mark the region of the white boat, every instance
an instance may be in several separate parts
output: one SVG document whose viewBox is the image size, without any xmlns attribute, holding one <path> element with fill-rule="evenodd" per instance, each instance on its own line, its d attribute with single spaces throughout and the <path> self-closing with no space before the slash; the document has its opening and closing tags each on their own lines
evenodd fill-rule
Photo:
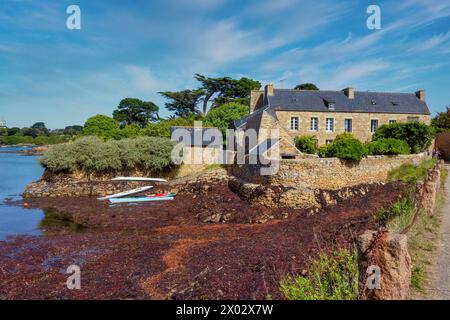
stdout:
<svg viewBox="0 0 450 320">
<path fill-rule="evenodd" d="M 118 198 L 127 196 L 150 190 L 151 188 L 152 190 L 153 186 L 145 186 L 147 187 L 142 187 L 119 193 L 103 197 L 97 199 L 100 200 L 106 200 L 114 198 Z"/>
<path fill-rule="evenodd" d="M 143 196 L 144 197 L 140 197 L 120 198 L 113 198 L 109 199 L 110 202 L 114 204 L 120 203 L 124 203 L 133 202 L 133 203 L 140 202 L 159 201 L 164 201 L 173 200 L 174 198 L 174 196 L 157 197 L 153 197 Z"/>
<path fill-rule="evenodd" d="M 154 182 L 167 182 L 167 180 L 166 179 L 158 178 L 154 178 L 136 177 L 117 177 L 110 180 L 115 181 L 135 181 Z"/>
</svg>

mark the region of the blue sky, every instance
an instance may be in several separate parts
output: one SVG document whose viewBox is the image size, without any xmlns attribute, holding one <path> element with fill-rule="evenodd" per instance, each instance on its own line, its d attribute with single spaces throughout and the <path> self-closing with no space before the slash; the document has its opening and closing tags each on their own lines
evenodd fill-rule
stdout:
<svg viewBox="0 0 450 320">
<path fill-rule="evenodd" d="M 429 0 L 385 1 L 269 0 L 246 1 L 230 0 L 166 0 L 162 1 L 82 0 L 2 0 L 0 4 L 0 117 L 7 120 L 9 126 L 28 126 L 38 121 L 45 121 L 50 129 L 83 123 L 89 117 L 96 114 L 111 114 L 122 98 L 133 97 L 152 101 L 160 106 L 162 116 L 168 115 L 158 91 L 194 88 L 198 85 L 192 76 L 197 73 L 213 76 L 249 77 L 280 87 L 288 88 L 304 82 L 313 82 L 323 89 L 341 89 L 347 86 L 354 86 L 356 90 L 413 92 L 419 89 L 426 89 L 428 104 L 432 112 L 443 110 L 450 100 L 450 1 Z M 71 3 L 81 7 L 82 30 L 67 30 L 66 25 L 66 9 Z M 367 8 L 372 3 L 381 7 L 382 30 L 369 30 L 366 26 Z"/>
</svg>

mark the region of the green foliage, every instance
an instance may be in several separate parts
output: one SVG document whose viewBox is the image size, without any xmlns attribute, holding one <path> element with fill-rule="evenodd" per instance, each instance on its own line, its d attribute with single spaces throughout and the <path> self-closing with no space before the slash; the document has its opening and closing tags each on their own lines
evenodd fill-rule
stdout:
<svg viewBox="0 0 450 320">
<path fill-rule="evenodd" d="M 435 133 L 434 128 L 423 123 L 417 122 L 411 122 L 407 123 L 400 123 L 386 124 L 379 127 L 374 134 L 371 141 L 387 138 L 392 138 L 402 140 L 408 143 L 412 153 L 418 153 L 426 151 L 431 144 L 433 140 Z"/>
<path fill-rule="evenodd" d="M 414 266 L 411 276 L 411 286 L 416 289 L 420 291 L 423 291 L 423 283 L 425 279 L 425 271 L 423 267 L 419 266 Z"/>
<path fill-rule="evenodd" d="M 146 126 L 150 121 L 154 121 L 158 119 L 157 114 L 160 108 L 152 102 L 148 102 L 133 98 L 127 98 L 120 101 L 119 105 L 113 113 L 113 118 L 117 121 L 123 126 L 135 124 L 142 128 Z"/>
<path fill-rule="evenodd" d="M 309 83 L 305 83 L 298 85 L 293 89 L 298 90 L 319 90 L 319 89 L 315 84 Z"/>
<path fill-rule="evenodd" d="M 335 139 L 334 140 L 334 141 L 348 139 L 356 139 L 352 133 L 348 132 L 344 132 L 342 133 L 337 135 Z"/>
<path fill-rule="evenodd" d="M 357 255 L 356 250 L 352 253 L 345 249 L 340 249 L 331 256 L 321 253 L 319 258 L 310 262 L 310 270 L 306 276 L 287 277 L 280 284 L 281 290 L 285 297 L 290 300 L 355 300 L 358 296 L 358 272 Z"/>
<path fill-rule="evenodd" d="M 178 118 L 165 119 L 155 123 L 148 124 L 146 128 L 142 130 L 142 134 L 148 136 L 158 137 L 162 137 L 171 138 L 171 132 L 170 130 L 172 126 L 194 126 L 194 121 L 198 119 L 197 117 L 190 117 L 186 118 L 182 117 L 176 117 Z"/>
<path fill-rule="evenodd" d="M 105 142 L 96 137 L 84 137 L 71 142 L 52 146 L 44 155 L 40 160 L 41 164 L 47 169 L 53 172 L 77 172 L 79 171 L 90 174 L 96 173 L 117 172 L 130 168 L 152 171 L 158 171 L 172 166 L 171 155 L 173 144 L 169 139 L 153 137 L 140 137 L 133 139 L 125 139 L 118 141 L 109 140 Z"/>
<path fill-rule="evenodd" d="M 249 107 L 244 105 L 239 104 L 234 102 L 231 102 L 218 107 L 211 110 L 204 119 L 204 125 L 214 127 L 220 128 L 224 137 L 225 137 L 226 130 L 232 125 L 233 121 L 237 120 L 249 114 Z"/>
<path fill-rule="evenodd" d="M 165 103 L 166 108 L 170 111 L 174 111 L 176 116 L 183 117 L 188 117 L 200 114 L 200 112 L 197 108 L 197 105 L 201 99 L 204 94 L 203 89 L 198 89 L 194 90 L 185 90 L 177 92 L 158 92 L 163 96 L 170 101 Z"/>
<path fill-rule="evenodd" d="M 342 159 L 353 160 L 360 160 L 367 155 L 367 150 L 365 146 L 357 139 L 352 137 L 339 137 L 330 144 L 329 144 L 326 152 L 328 157 L 337 157 Z"/>
<path fill-rule="evenodd" d="M 318 142 L 317 138 L 313 135 L 307 135 L 303 136 L 299 136 L 294 139 L 294 141 L 296 148 L 302 152 L 309 154 L 315 154 L 316 152 Z"/>
<path fill-rule="evenodd" d="M 404 215 L 409 215 L 414 209 L 414 203 L 412 195 L 407 195 L 402 198 L 394 203 L 388 208 L 383 208 L 378 210 L 374 215 L 374 219 L 379 222 L 385 224 L 394 217 L 398 217 Z"/>
<path fill-rule="evenodd" d="M 326 157 L 330 157 L 329 148 L 330 144 L 325 144 L 327 145 L 322 145 L 318 147 L 318 153 L 319 157 L 326 158 Z"/>
<path fill-rule="evenodd" d="M 436 165 L 437 161 L 436 159 L 428 159 L 423 161 L 418 165 L 411 163 L 406 163 L 397 168 L 391 170 L 388 174 L 391 181 L 401 181 L 410 183 L 414 183 L 425 178 L 429 169 L 430 169 Z"/>
<path fill-rule="evenodd" d="M 131 124 L 126 126 L 120 130 L 120 136 L 123 138 L 131 138 L 143 135 L 143 131 L 139 125 L 135 124 Z"/>
<path fill-rule="evenodd" d="M 86 122 L 83 129 L 82 134 L 84 136 L 95 136 L 106 140 L 111 139 L 116 139 L 120 138 L 119 125 L 117 121 L 107 116 L 103 115 L 96 115 L 96 116 L 89 118 Z"/>
<path fill-rule="evenodd" d="M 432 124 L 435 128 L 437 132 L 449 132 L 450 130 L 450 106 L 446 106 L 446 112 L 439 112 L 436 117 L 435 116 L 432 120 Z"/>
<path fill-rule="evenodd" d="M 11 127 L 13 128 L 8 128 L 7 131 L 7 135 L 9 136 L 13 136 L 18 134 L 21 133 L 21 129 L 17 127 Z"/>
<path fill-rule="evenodd" d="M 9 136 L 4 136 L 0 137 L 0 142 L 1 144 L 10 145 L 16 145 L 27 144 L 27 145 L 35 143 L 34 142 L 34 138 L 30 136 L 24 136 L 20 134 L 15 134 L 17 135 Z"/>
<path fill-rule="evenodd" d="M 68 126 L 64 129 L 62 133 L 65 135 L 77 135 L 81 133 L 83 129 L 83 126 L 75 125 L 71 126 Z"/>
<path fill-rule="evenodd" d="M 374 155 L 390 155 L 405 154 L 409 154 L 410 150 L 409 146 L 405 141 L 397 139 L 389 138 L 381 138 L 381 139 L 370 142 L 367 146 L 369 154 Z"/>
<path fill-rule="evenodd" d="M 0 136 L 6 136 L 8 132 L 9 131 L 5 128 L 0 128 Z"/>
</svg>

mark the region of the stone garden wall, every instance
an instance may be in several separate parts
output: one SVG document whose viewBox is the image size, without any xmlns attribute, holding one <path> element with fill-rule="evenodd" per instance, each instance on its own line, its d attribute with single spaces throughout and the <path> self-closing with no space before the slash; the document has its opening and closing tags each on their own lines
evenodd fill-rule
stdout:
<svg viewBox="0 0 450 320">
<path fill-rule="evenodd" d="M 291 186 L 315 189 L 321 189 L 334 190 L 364 184 L 387 181 L 389 171 L 394 168 L 408 162 L 414 162 L 418 163 L 425 158 L 425 154 L 418 154 L 414 155 L 382 156 L 369 156 L 359 161 L 344 160 L 336 158 L 324 158 L 312 157 L 301 159 L 284 159 L 279 162 L 279 169 L 275 174 L 268 176 L 261 176 L 260 171 L 261 167 L 258 165 L 236 165 L 230 169 L 230 173 L 234 176 L 250 183 L 259 184 L 265 184 Z"/>
</svg>

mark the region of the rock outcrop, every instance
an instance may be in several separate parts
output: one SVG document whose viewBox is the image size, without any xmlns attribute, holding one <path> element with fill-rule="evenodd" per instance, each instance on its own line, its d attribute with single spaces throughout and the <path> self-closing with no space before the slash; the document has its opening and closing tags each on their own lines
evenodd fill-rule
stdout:
<svg viewBox="0 0 450 320">
<path fill-rule="evenodd" d="M 408 298 L 411 278 L 411 259 L 408 251 L 407 240 L 407 236 L 402 234 L 392 233 L 385 230 L 378 231 L 372 231 L 368 230 L 358 238 L 358 248 L 360 283 L 360 298 L 374 300 L 402 300 Z"/>
</svg>

